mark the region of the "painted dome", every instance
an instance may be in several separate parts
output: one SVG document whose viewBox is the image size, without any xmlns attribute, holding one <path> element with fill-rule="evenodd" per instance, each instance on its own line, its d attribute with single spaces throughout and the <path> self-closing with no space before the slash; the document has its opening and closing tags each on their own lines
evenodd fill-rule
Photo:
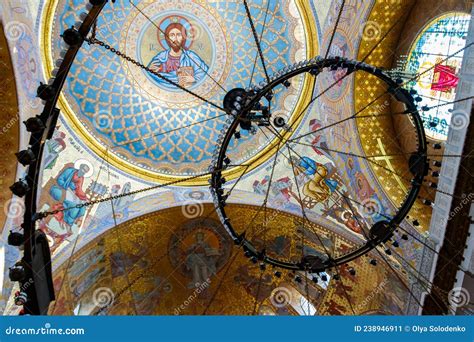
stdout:
<svg viewBox="0 0 474 342">
<path fill-rule="evenodd" d="M 104 8 L 98 20 L 96 38 L 150 69 L 145 70 L 96 44 L 86 44 L 81 48 L 69 74 L 61 102 L 61 108 L 90 145 L 117 165 L 126 165 L 132 173 L 149 176 L 166 175 L 187 177 L 202 173 L 207 170 L 219 134 L 229 115 L 215 106 L 222 106 L 224 95 L 232 88 L 245 87 L 263 80 L 263 72 L 249 25 L 242 25 L 247 20 L 242 4 L 230 2 L 178 1 L 171 10 L 167 1 L 118 1 Z M 289 1 L 271 1 L 268 5 L 263 1 L 252 2 L 251 11 L 255 19 L 257 32 L 263 32 L 263 25 L 267 26 L 260 40 L 265 58 L 271 62 L 270 73 L 275 72 L 291 62 L 302 60 L 314 53 L 314 42 L 305 41 L 306 22 L 303 16 L 304 7 Z M 240 164 L 265 152 L 269 142 L 264 136 L 255 138 L 243 131 L 241 143 L 232 149 L 231 156 L 234 164 Z M 44 39 L 58 36 L 65 29 L 74 25 L 79 2 L 74 0 L 60 0 L 54 9 L 52 36 Z M 290 115 L 301 106 L 305 79 L 301 78 L 287 91 L 275 94 L 275 102 Z M 187 89 L 216 105 L 209 104 L 165 81 L 150 70 L 181 84 Z M 46 56 L 58 58 L 62 43 L 54 38 L 51 48 L 45 51 Z M 179 33 L 181 46 L 174 54 L 169 37 Z"/>
</svg>

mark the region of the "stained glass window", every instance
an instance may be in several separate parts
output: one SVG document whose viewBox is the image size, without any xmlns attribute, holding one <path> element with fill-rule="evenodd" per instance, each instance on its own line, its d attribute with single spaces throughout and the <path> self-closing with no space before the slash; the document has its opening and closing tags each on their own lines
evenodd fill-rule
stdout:
<svg viewBox="0 0 474 342">
<path fill-rule="evenodd" d="M 446 140 L 453 107 L 451 103 L 455 98 L 455 90 L 458 82 L 463 52 L 455 53 L 465 47 L 467 32 L 469 27 L 470 15 L 458 12 L 453 12 L 441 16 L 431 21 L 417 37 L 408 56 L 406 67 L 408 73 L 421 75 L 417 80 L 409 83 L 408 87 L 416 90 L 422 99 L 422 106 L 429 109 L 420 113 L 424 122 L 426 136 L 439 140 Z M 452 54 L 456 54 L 446 60 L 445 59 Z"/>
</svg>

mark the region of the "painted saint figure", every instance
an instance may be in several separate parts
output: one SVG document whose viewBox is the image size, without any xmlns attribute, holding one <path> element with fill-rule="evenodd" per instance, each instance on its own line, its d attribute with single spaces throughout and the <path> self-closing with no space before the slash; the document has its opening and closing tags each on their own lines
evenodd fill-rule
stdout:
<svg viewBox="0 0 474 342">
<path fill-rule="evenodd" d="M 53 185 L 50 190 L 50 195 L 54 200 L 60 202 L 53 205 L 53 210 L 62 210 L 54 215 L 59 222 L 71 226 L 75 223 L 77 219 L 83 216 L 85 212 L 85 207 L 77 208 L 76 205 L 88 200 L 88 197 L 82 188 L 84 180 L 84 176 L 91 170 L 87 164 L 81 164 L 77 170 L 74 166 L 72 166 L 65 168 L 56 179 L 56 184 Z"/>
<path fill-rule="evenodd" d="M 219 255 L 219 251 L 209 245 L 204 239 L 204 234 L 198 231 L 195 235 L 195 242 L 186 252 L 185 264 L 187 269 L 191 271 L 193 280 L 188 286 L 190 288 L 198 287 L 202 284 L 208 282 L 210 277 L 217 273 L 216 263 L 216 259 Z"/>
<path fill-rule="evenodd" d="M 184 26 L 179 23 L 171 23 L 165 30 L 164 35 L 169 49 L 159 52 L 149 63 L 148 68 L 164 77 L 185 87 L 190 86 L 202 80 L 206 74 L 209 68 L 207 64 L 193 51 L 186 48 L 187 32 Z M 157 83 L 162 84 L 169 85 L 169 83 L 153 74 L 150 74 Z"/>
<path fill-rule="evenodd" d="M 328 174 L 328 169 L 323 165 L 308 157 L 303 157 L 300 159 L 293 157 L 293 164 L 295 167 L 295 172 L 296 176 L 303 174 L 309 181 L 305 182 L 303 189 L 303 194 L 313 199 L 318 202 L 325 202 L 337 188 L 339 184 L 335 180 L 330 178 Z"/>
</svg>

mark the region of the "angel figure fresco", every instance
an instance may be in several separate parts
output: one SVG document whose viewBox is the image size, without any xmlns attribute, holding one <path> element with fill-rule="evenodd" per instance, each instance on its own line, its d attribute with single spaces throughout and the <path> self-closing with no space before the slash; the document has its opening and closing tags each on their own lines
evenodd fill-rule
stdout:
<svg viewBox="0 0 474 342">
<path fill-rule="evenodd" d="M 311 139 L 310 144 L 313 150 L 317 155 L 321 156 L 325 156 L 330 159 L 332 159 L 328 152 L 327 138 L 323 133 L 319 133 L 323 125 L 320 121 L 316 119 L 312 119 L 309 123 L 309 128 L 311 133 Z"/>
<path fill-rule="evenodd" d="M 366 200 L 372 197 L 375 193 L 374 189 L 371 186 L 365 175 L 361 171 L 360 164 L 350 157 L 347 160 L 345 167 L 347 176 L 349 177 L 350 183 L 352 187 L 355 191 L 357 196 L 360 201 Z"/>
<path fill-rule="evenodd" d="M 333 193 L 335 192 L 339 185 L 337 181 L 332 178 L 333 172 L 328 172 L 328 168 L 325 166 L 308 157 L 302 157 L 300 158 L 292 157 L 291 160 L 294 167 L 295 176 L 299 179 L 304 181 L 304 184 L 302 188 L 302 192 L 305 197 L 302 201 L 309 200 L 310 203 L 306 203 L 306 206 L 310 206 L 312 207 L 317 203 L 326 202 Z M 298 200 L 300 196 L 292 191 L 292 195 Z"/>
<path fill-rule="evenodd" d="M 269 175 L 266 175 L 261 181 L 255 180 L 252 186 L 255 193 L 265 196 L 268 190 L 272 195 L 270 199 L 271 203 L 275 204 L 279 206 L 286 206 L 290 202 L 291 196 L 290 191 L 292 184 L 290 177 L 283 177 L 272 181 L 270 190 L 268 189 L 270 177 Z"/>
<path fill-rule="evenodd" d="M 207 64 L 202 60 L 198 54 L 187 47 L 188 35 L 187 31 L 183 24 L 176 22 L 172 22 L 164 29 L 164 38 L 169 48 L 160 52 L 152 58 L 148 65 L 149 69 L 170 80 L 184 87 L 191 86 L 201 81 L 205 76 L 209 68 Z M 149 74 L 158 84 L 169 85 L 165 80 L 153 74 Z M 161 43 L 159 35 L 157 40 Z"/>
<path fill-rule="evenodd" d="M 351 202 L 346 200 L 349 196 L 348 192 L 344 192 L 342 197 L 335 202 L 330 206 L 326 205 L 322 212 L 324 216 L 330 217 L 334 219 L 340 223 L 344 225 L 350 230 L 358 234 L 364 234 L 363 231 L 369 231 L 365 220 L 356 207 L 350 205 Z"/>
</svg>

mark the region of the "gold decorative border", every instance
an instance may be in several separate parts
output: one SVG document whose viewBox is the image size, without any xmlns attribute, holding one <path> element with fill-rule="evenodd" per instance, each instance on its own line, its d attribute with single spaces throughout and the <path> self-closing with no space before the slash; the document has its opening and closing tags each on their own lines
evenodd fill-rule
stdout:
<svg viewBox="0 0 474 342">
<path fill-rule="evenodd" d="M 113 166 L 127 173 L 142 179 L 162 183 L 183 180 L 180 185 L 187 186 L 202 186 L 208 183 L 208 176 L 204 176 L 185 181 L 184 180 L 190 176 L 175 176 L 163 174 L 142 168 L 127 161 L 112 153 L 87 131 L 80 121 L 75 115 L 67 101 L 63 93 L 61 93 L 58 102 L 57 106 L 64 114 L 70 126 L 82 139 L 91 150 L 101 158 L 106 160 Z M 49 0 L 45 5 L 41 20 L 40 35 L 40 49 L 44 67 L 43 70 L 45 79 L 49 79 L 54 68 L 51 40 L 53 28 L 53 21 L 59 0 Z M 312 15 L 310 6 L 308 2 L 304 0 L 296 0 L 295 3 L 302 19 L 305 33 L 306 49 L 306 58 L 313 58 L 316 54 L 318 45 L 317 34 L 315 19 Z M 310 101 L 313 93 L 313 76 L 306 75 L 303 84 L 300 97 L 294 109 L 294 113 L 298 113 L 302 111 Z M 254 169 L 265 162 L 273 155 L 272 151 L 278 142 L 275 138 L 268 146 L 259 153 L 245 162 L 246 165 L 250 165 L 246 171 Z M 234 179 L 240 175 L 239 167 L 236 167 L 222 172 L 227 179 Z M 303 115 L 297 119 L 296 126 L 300 123 L 303 118 Z M 282 138 L 289 138 L 290 132 L 286 132 Z"/>
</svg>

